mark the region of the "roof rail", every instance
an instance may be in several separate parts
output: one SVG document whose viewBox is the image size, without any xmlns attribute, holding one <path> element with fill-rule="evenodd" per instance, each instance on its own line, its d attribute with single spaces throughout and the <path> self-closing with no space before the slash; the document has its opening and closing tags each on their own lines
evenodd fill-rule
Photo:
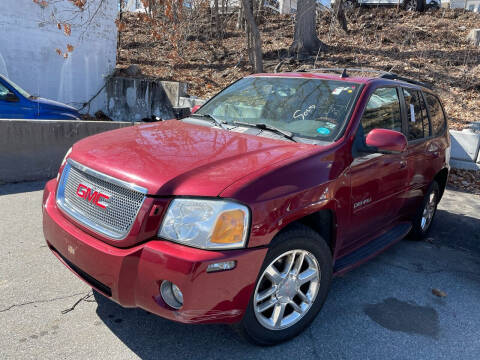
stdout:
<svg viewBox="0 0 480 360">
<path fill-rule="evenodd" d="M 398 75 L 394 73 L 385 73 L 380 76 L 380 78 L 384 78 L 385 79 L 402 81 L 413 84 L 417 85 L 430 89 L 432 89 L 432 84 L 427 83 L 419 81 L 405 77 Z"/>
<path fill-rule="evenodd" d="M 367 68 L 364 69 L 360 68 L 316 68 L 314 69 L 306 69 L 302 71 L 307 72 L 340 72 L 342 75 L 342 77 L 349 77 L 348 72 L 356 72 L 375 73 L 381 75 L 388 74 L 388 72 Z"/>
<path fill-rule="evenodd" d="M 372 69 L 368 68 L 317 68 L 313 69 L 305 69 L 295 70 L 298 72 L 332 72 L 341 73 L 340 77 L 344 78 L 349 77 L 349 72 L 359 72 L 377 74 L 379 78 L 402 81 L 413 84 L 425 87 L 431 89 L 432 85 L 427 83 L 404 77 L 394 73 L 381 70 Z"/>
</svg>

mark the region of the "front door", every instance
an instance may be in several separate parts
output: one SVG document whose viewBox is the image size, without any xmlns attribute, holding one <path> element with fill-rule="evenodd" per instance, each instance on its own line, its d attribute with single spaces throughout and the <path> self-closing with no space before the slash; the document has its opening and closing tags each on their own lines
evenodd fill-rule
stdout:
<svg viewBox="0 0 480 360">
<path fill-rule="evenodd" d="M 404 202 L 403 194 L 406 188 L 408 170 L 406 164 L 405 153 L 396 154 L 366 153 L 359 152 L 356 156 L 350 168 L 351 190 L 351 215 L 350 228 L 345 245 L 344 252 L 347 253 L 362 245 L 362 241 L 375 235 L 386 229 L 399 215 Z M 402 132 L 402 118 L 398 91 L 396 87 L 382 87 L 376 89 L 371 95 L 364 111 L 357 135 L 365 137 L 371 130 L 379 128 Z"/>
</svg>

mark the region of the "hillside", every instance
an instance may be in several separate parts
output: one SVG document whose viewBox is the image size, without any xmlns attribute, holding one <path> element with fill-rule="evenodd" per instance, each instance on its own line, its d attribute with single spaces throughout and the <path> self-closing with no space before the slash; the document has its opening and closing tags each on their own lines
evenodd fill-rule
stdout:
<svg viewBox="0 0 480 360">
<path fill-rule="evenodd" d="M 470 45 L 466 39 L 468 32 L 480 25 L 480 14 L 458 10 L 443 9 L 421 13 L 415 13 L 389 8 L 358 8 L 348 14 L 349 34 L 345 34 L 335 24 L 329 12 L 319 13 L 317 24 L 318 37 L 328 45 L 328 50 L 318 56 L 315 67 L 367 67 L 391 71 L 435 84 L 436 89 L 443 99 L 450 121 L 450 128 L 460 129 L 470 122 L 480 120 L 480 48 Z M 226 33 L 223 39 L 209 39 L 207 32 L 208 26 L 196 26 L 191 35 L 185 37 L 184 51 L 180 54 L 182 61 L 174 60 L 168 55 L 173 47 L 164 41 L 154 39 L 151 28 L 135 14 L 124 14 L 125 28 L 121 33 L 118 54 L 118 63 L 120 68 L 137 63 L 145 74 L 153 77 L 188 82 L 190 94 L 204 98 L 209 97 L 237 79 L 251 72 L 247 57 L 244 32 L 235 30 L 235 15 L 227 21 Z M 292 39 L 294 24 L 292 17 L 266 13 L 261 27 L 266 72 L 271 72 L 286 55 Z M 291 61 L 281 65 L 280 71 L 289 71 L 302 67 L 311 67 L 315 61 L 315 56 L 303 61 Z M 206 25 L 207 13 L 200 19 Z"/>
</svg>

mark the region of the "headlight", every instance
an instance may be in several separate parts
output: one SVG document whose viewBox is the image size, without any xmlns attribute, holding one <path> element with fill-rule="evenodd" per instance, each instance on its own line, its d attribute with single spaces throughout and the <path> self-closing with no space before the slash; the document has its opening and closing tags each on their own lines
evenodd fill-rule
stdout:
<svg viewBox="0 0 480 360">
<path fill-rule="evenodd" d="M 246 206 L 233 202 L 221 200 L 179 199 L 174 199 L 171 203 L 158 233 L 159 237 L 194 247 L 206 249 L 224 249 L 241 248 L 245 246 L 249 227 L 249 210 Z"/>
</svg>

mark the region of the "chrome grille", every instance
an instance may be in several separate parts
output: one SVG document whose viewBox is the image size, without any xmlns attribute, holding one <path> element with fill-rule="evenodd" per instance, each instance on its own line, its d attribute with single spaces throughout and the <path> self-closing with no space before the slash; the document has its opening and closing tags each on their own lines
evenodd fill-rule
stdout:
<svg viewBox="0 0 480 360">
<path fill-rule="evenodd" d="M 145 199 L 146 189 L 130 184 L 95 171 L 69 159 L 63 171 L 57 194 L 57 204 L 69 215 L 81 223 L 95 231 L 113 239 L 120 240 L 127 236 Z M 93 197 L 89 200 L 94 192 L 101 193 L 109 197 L 99 202 L 106 208 L 96 205 Z M 83 185 L 91 191 L 87 199 L 78 195 L 79 184 Z"/>
</svg>

